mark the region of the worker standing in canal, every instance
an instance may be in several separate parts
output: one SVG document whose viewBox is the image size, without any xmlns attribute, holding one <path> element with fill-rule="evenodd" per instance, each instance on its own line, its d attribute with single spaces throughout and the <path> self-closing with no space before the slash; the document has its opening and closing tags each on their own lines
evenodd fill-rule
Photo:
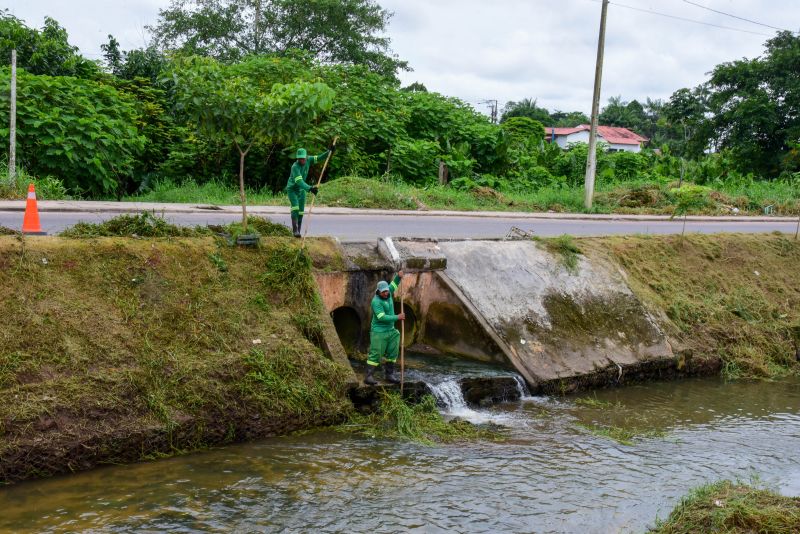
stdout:
<svg viewBox="0 0 800 534">
<path fill-rule="evenodd" d="M 294 237 L 300 237 L 305 205 L 306 191 L 316 195 L 319 189 L 315 186 L 312 186 L 306 183 L 310 166 L 323 160 L 336 148 L 333 144 L 324 152 L 315 156 L 308 156 L 305 148 L 299 148 L 296 153 L 296 160 L 291 169 L 290 175 L 285 190 L 287 192 L 291 206 L 291 213 L 292 229 Z"/>
<path fill-rule="evenodd" d="M 381 360 L 385 357 L 384 371 L 386 381 L 393 383 L 401 382 L 394 373 L 394 369 L 399 353 L 400 333 L 394 326 L 397 321 L 405 321 L 405 313 L 395 315 L 393 296 L 403 277 L 403 272 L 399 271 L 390 284 L 382 280 L 377 284 L 376 293 L 371 302 L 372 316 L 370 334 L 370 346 L 364 383 L 370 385 L 378 384 L 373 375 L 377 367 L 381 365 Z"/>
</svg>

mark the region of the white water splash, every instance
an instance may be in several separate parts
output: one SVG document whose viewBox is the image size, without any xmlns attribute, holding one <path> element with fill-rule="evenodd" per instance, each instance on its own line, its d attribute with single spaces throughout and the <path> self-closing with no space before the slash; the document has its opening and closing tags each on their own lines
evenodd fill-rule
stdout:
<svg viewBox="0 0 800 534">
<path fill-rule="evenodd" d="M 520 395 L 520 400 L 523 401 L 531 400 L 533 399 L 527 386 L 523 378 L 519 375 L 515 374 L 513 377 L 516 383 L 517 389 Z"/>
<path fill-rule="evenodd" d="M 434 396 L 440 404 L 442 404 L 448 414 L 455 410 L 469 409 L 463 395 L 459 382 L 455 379 L 449 379 L 435 384 L 428 384 Z"/>
</svg>

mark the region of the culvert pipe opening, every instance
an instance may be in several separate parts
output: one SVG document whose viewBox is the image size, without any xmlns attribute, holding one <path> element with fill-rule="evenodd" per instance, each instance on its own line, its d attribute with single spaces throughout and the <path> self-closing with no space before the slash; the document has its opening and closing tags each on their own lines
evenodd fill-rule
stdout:
<svg viewBox="0 0 800 534">
<path fill-rule="evenodd" d="M 342 344 L 348 354 L 353 354 L 361 345 L 363 332 L 361 319 L 358 313 L 353 307 L 343 306 L 335 309 L 330 313 L 337 333 Z"/>
</svg>

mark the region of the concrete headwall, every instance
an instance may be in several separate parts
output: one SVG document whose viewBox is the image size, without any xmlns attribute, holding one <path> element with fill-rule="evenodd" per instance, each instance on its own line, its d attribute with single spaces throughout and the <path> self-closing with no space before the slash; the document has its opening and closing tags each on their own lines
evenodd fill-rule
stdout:
<svg viewBox="0 0 800 534">
<path fill-rule="evenodd" d="M 418 270 L 407 273 L 395 297 L 399 300 L 402 295 L 408 317 L 406 324 L 406 344 L 423 344 L 428 350 L 514 367 L 533 389 L 561 389 L 606 382 L 611 377 L 618 380 L 624 375 L 674 367 L 676 361 L 672 348 L 659 324 L 631 291 L 618 267 L 599 256 L 578 256 L 576 269 L 566 269 L 560 256 L 529 240 L 512 241 L 460 241 L 440 242 L 434 245 L 417 242 L 397 242 L 391 257 L 365 262 L 362 249 L 358 260 L 343 272 L 319 272 L 316 276 L 326 308 L 331 313 L 344 345 L 351 351 L 367 351 L 369 341 L 370 303 L 377 281 L 390 279 L 399 265 L 433 265 L 429 257 L 422 262 L 423 250 L 446 259 L 446 270 Z"/>
<path fill-rule="evenodd" d="M 639 368 L 642 364 L 669 365 L 674 361 L 673 351 L 657 321 L 645 308 L 628 287 L 621 272 L 603 259 L 580 256 L 574 272 L 567 269 L 559 257 L 545 250 L 533 241 L 463 241 L 438 244 L 447 258 L 447 275 L 459 288 L 502 342 L 510 361 L 533 387 L 547 387 L 566 379 L 573 380 L 611 369 L 621 375 L 629 368 Z"/>
</svg>

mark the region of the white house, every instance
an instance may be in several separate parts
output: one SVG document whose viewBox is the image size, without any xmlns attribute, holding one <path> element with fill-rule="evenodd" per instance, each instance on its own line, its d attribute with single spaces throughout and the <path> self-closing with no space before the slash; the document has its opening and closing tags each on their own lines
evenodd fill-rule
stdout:
<svg viewBox="0 0 800 534">
<path fill-rule="evenodd" d="M 625 151 L 637 153 L 641 151 L 641 145 L 649 140 L 625 128 L 620 127 L 598 126 L 597 130 L 598 138 L 598 142 L 602 141 L 609 145 L 609 151 Z M 589 137 L 590 125 L 580 125 L 573 128 L 566 128 L 550 127 L 546 128 L 545 136 L 545 140 L 551 142 L 554 140 L 561 148 L 567 148 L 568 144 L 581 142 L 589 144 Z"/>
</svg>

